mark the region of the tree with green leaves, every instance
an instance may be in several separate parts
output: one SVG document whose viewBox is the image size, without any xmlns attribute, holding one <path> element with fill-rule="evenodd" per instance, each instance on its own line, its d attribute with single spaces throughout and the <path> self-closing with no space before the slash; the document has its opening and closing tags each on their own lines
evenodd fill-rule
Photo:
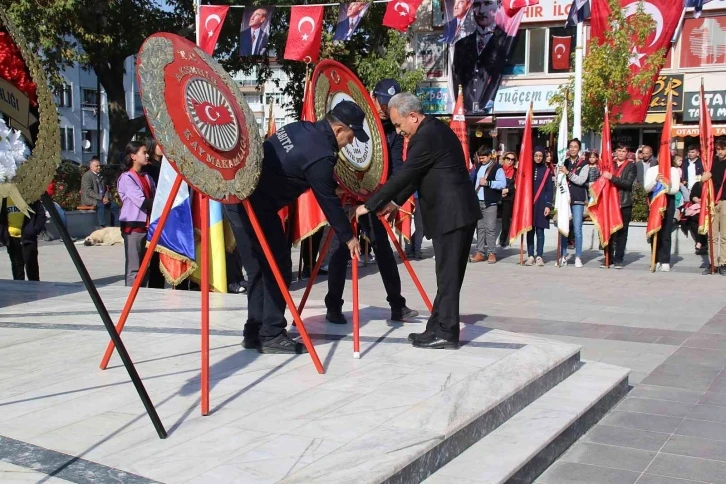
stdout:
<svg viewBox="0 0 726 484">
<path fill-rule="evenodd" d="M 129 118 L 126 109 L 126 89 L 124 85 L 125 60 L 138 52 L 143 40 L 154 32 L 167 31 L 190 34 L 193 30 L 193 15 L 192 0 L 166 0 L 167 8 L 162 8 L 153 0 L 0 0 L 0 7 L 7 12 L 29 42 L 42 54 L 45 70 L 55 87 L 62 83 L 61 70 L 76 63 L 90 67 L 96 72 L 106 93 L 109 108 L 110 138 L 109 160 L 113 160 L 113 154 L 121 152 L 125 146 L 146 124 L 144 116 Z"/>
<path fill-rule="evenodd" d="M 654 79 L 665 59 L 665 50 L 661 49 L 648 56 L 639 72 L 634 75 L 629 68 L 635 45 L 643 45 L 655 26 L 653 18 L 643 10 L 643 3 L 639 5 L 636 14 L 626 18 L 624 10 L 620 6 L 620 0 L 608 0 L 611 12 L 607 23 L 613 28 L 606 30 L 603 44 L 598 43 L 597 39 L 592 39 L 588 45 L 586 55 L 583 62 L 582 131 L 600 132 L 603 126 L 605 106 L 618 106 L 630 98 L 628 91 L 631 86 L 637 86 L 645 94 L 653 85 Z M 550 104 L 556 106 L 556 119 L 541 128 L 544 132 L 557 133 L 564 103 L 568 102 L 569 126 L 573 126 L 573 107 L 575 80 L 573 74 L 568 81 L 550 100 Z M 615 115 L 611 120 L 611 125 L 617 124 L 619 118 Z"/>
<path fill-rule="evenodd" d="M 138 52 L 145 38 L 157 32 L 173 32 L 194 41 L 194 0 L 34 0 L 0 0 L 0 7 L 8 13 L 31 44 L 42 53 L 46 71 L 56 87 L 62 83 L 61 70 L 77 62 L 94 70 L 98 75 L 108 99 L 110 127 L 109 161 L 113 159 L 146 124 L 144 116 L 129 118 L 126 109 L 126 94 L 124 79 L 126 59 Z M 326 7 L 321 57 L 340 61 L 357 73 L 367 87 L 371 88 L 381 77 L 398 78 L 404 89 L 413 91 L 424 74 L 420 71 L 410 71 L 404 68 L 414 53 L 408 51 L 406 36 L 381 25 L 386 4 L 372 4 L 353 38 L 345 42 L 334 42 L 332 38 L 338 15 L 337 7 Z M 240 26 L 244 9 L 230 9 L 220 37 L 215 55 L 228 72 L 250 71 L 257 65 L 260 86 L 270 77 L 270 58 L 240 57 L 238 53 Z M 293 102 L 288 108 L 295 113 L 300 113 L 304 87 L 305 63 L 282 60 L 289 26 L 289 8 L 277 8 L 272 18 L 269 47 L 291 80 L 284 91 L 292 96 Z M 276 0 L 276 5 L 300 5 L 300 1 Z M 219 0 L 215 4 L 242 4 L 246 2 Z M 267 1 L 254 1 L 246 4 L 261 5 L 271 3 Z"/>
</svg>

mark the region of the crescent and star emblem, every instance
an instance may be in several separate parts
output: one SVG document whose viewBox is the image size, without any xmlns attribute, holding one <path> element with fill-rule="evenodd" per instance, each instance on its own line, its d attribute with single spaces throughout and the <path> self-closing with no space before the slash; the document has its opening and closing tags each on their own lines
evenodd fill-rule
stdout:
<svg viewBox="0 0 726 484">
<path fill-rule="evenodd" d="M 562 44 L 557 44 L 554 49 L 554 52 L 559 60 L 562 56 L 563 55 L 558 53 L 558 52 L 560 48 L 563 53 L 566 51 L 565 46 Z"/>
<path fill-rule="evenodd" d="M 394 6 L 394 11 L 398 12 L 401 16 L 405 16 L 409 15 L 410 11 L 410 7 L 407 3 L 398 1 Z M 401 9 L 398 8 L 401 7 Z"/>
<path fill-rule="evenodd" d="M 307 41 L 310 33 L 311 35 L 315 30 L 316 25 L 314 20 L 309 16 L 305 16 L 300 19 L 297 26 L 298 32 L 302 34 L 302 40 Z M 302 33 L 302 26 L 307 23 L 311 25 L 309 33 Z"/>
<path fill-rule="evenodd" d="M 213 28 L 210 28 L 208 24 L 211 19 L 215 19 L 217 23 L 214 27 L 216 28 L 221 23 L 221 19 L 219 15 L 215 14 L 212 14 L 205 19 L 204 25 L 208 32 L 207 32 L 209 37 L 212 37 L 214 32 L 213 33 Z"/>
<path fill-rule="evenodd" d="M 652 42 L 644 49 L 650 49 L 658 43 L 663 32 L 663 16 L 659 8 L 655 5 L 647 1 L 642 2 L 644 13 L 649 14 L 656 23 L 655 36 Z M 641 59 L 647 55 L 640 52 L 636 46 L 634 46 L 631 54 L 630 65 L 634 65 L 642 68 Z M 625 18 L 628 18 L 636 14 L 638 9 L 638 1 L 627 6 L 624 13 Z"/>
</svg>

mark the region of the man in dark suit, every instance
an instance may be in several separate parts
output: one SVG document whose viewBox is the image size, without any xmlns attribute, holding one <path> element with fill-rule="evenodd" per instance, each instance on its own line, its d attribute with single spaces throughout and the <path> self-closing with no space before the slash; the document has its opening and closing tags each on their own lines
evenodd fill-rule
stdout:
<svg viewBox="0 0 726 484">
<path fill-rule="evenodd" d="M 340 19 L 337 25 L 335 34 L 333 40 L 338 41 L 350 40 L 352 36 L 366 12 L 369 4 L 365 2 L 354 2 L 346 4 L 341 4 L 340 9 L 345 8 L 345 14 L 344 18 Z"/>
<path fill-rule="evenodd" d="M 240 56 L 261 55 L 265 55 L 267 50 L 267 46 L 269 35 L 264 29 L 268 16 L 268 11 L 264 8 L 257 8 L 252 14 L 248 22 L 248 28 L 242 31 L 240 39 Z"/>
<path fill-rule="evenodd" d="M 452 12 L 453 17 L 444 26 L 444 32 L 442 40 L 445 43 L 454 43 L 459 37 L 463 29 L 466 17 L 472 5 L 472 0 L 454 0 Z"/>
<path fill-rule="evenodd" d="M 434 117 L 424 115 L 420 100 L 414 94 L 402 93 L 393 97 L 388 103 L 389 115 L 398 133 L 409 139 L 407 160 L 382 188 L 365 203 L 356 209 L 357 218 L 371 212 L 381 215 L 391 213 L 417 190 L 424 223 L 424 232 L 433 242 L 436 263 L 437 291 L 432 313 L 427 323 L 426 332 L 409 334 L 409 339 L 415 347 L 435 349 L 454 349 L 458 347 L 459 337 L 459 300 L 476 222 L 481 216 L 476 195 L 472 189 L 465 163 L 465 156 L 459 140 L 450 128 Z"/>
<path fill-rule="evenodd" d="M 457 96 L 459 84 L 464 87 L 464 108 L 470 112 L 476 112 L 474 103 L 478 103 L 478 111 L 484 111 L 488 102 L 493 99 L 501 77 L 507 51 L 505 44 L 508 40 L 506 33 L 495 24 L 494 20 L 498 4 L 495 0 L 475 0 L 472 6 L 474 19 L 477 26 L 476 31 L 460 40 L 454 45 L 453 70 L 454 89 Z"/>
</svg>

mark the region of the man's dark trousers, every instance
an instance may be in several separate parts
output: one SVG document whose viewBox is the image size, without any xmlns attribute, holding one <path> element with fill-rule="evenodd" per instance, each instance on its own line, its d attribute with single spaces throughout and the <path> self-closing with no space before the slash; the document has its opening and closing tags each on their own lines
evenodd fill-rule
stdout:
<svg viewBox="0 0 726 484">
<path fill-rule="evenodd" d="M 426 331 L 433 331 L 436 335 L 449 341 L 459 342 L 459 329 L 460 315 L 459 311 L 460 293 L 464 278 L 476 223 L 433 237 L 432 241 L 434 250 L 437 284 L 437 292 L 433 305 L 433 311 L 427 323 Z"/>
<path fill-rule="evenodd" d="M 393 254 L 388 238 L 388 233 L 380 220 L 373 215 L 360 218 L 361 227 L 368 233 L 371 244 L 387 295 L 387 299 L 393 311 L 401 310 L 406 304 L 406 300 L 401 295 L 401 282 L 396 261 Z M 344 240 L 339 242 L 331 257 L 328 269 L 328 293 L 325 299 L 326 306 L 329 310 L 342 311 L 343 301 L 342 297 L 347 271 L 347 263 L 350 259 L 350 252 Z"/>
<path fill-rule="evenodd" d="M 237 242 L 237 247 L 243 264 L 248 273 L 247 295 L 248 299 L 248 319 L 244 331 L 244 336 L 253 336 L 258 329 L 260 338 L 269 339 L 278 336 L 287 326 L 285 315 L 286 303 L 269 265 L 246 212 L 241 204 L 225 204 L 224 208 Z M 263 206 L 255 208 L 255 213 L 285 282 L 287 288 L 290 284 L 292 266 L 290 251 L 281 221 L 274 207 L 267 208 Z"/>
<path fill-rule="evenodd" d="M 623 262 L 627 241 L 629 225 L 632 217 L 632 207 L 621 207 L 621 214 L 623 223 L 623 227 L 611 236 L 608 246 L 610 262 L 612 264 L 616 263 L 621 265 Z"/>
</svg>

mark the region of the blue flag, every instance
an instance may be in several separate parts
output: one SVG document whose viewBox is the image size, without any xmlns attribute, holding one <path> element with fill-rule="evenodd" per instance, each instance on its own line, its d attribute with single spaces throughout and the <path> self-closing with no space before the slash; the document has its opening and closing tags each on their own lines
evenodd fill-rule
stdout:
<svg viewBox="0 0 726 484">
<path fill-rule="evenodd" d="M 590 17 L 590 0 L 574 0 L 569 11 L 568 20 L 567 18 L 566 26 L 575 26 L 579 23 L 583 22 Z"/>
</svg>

